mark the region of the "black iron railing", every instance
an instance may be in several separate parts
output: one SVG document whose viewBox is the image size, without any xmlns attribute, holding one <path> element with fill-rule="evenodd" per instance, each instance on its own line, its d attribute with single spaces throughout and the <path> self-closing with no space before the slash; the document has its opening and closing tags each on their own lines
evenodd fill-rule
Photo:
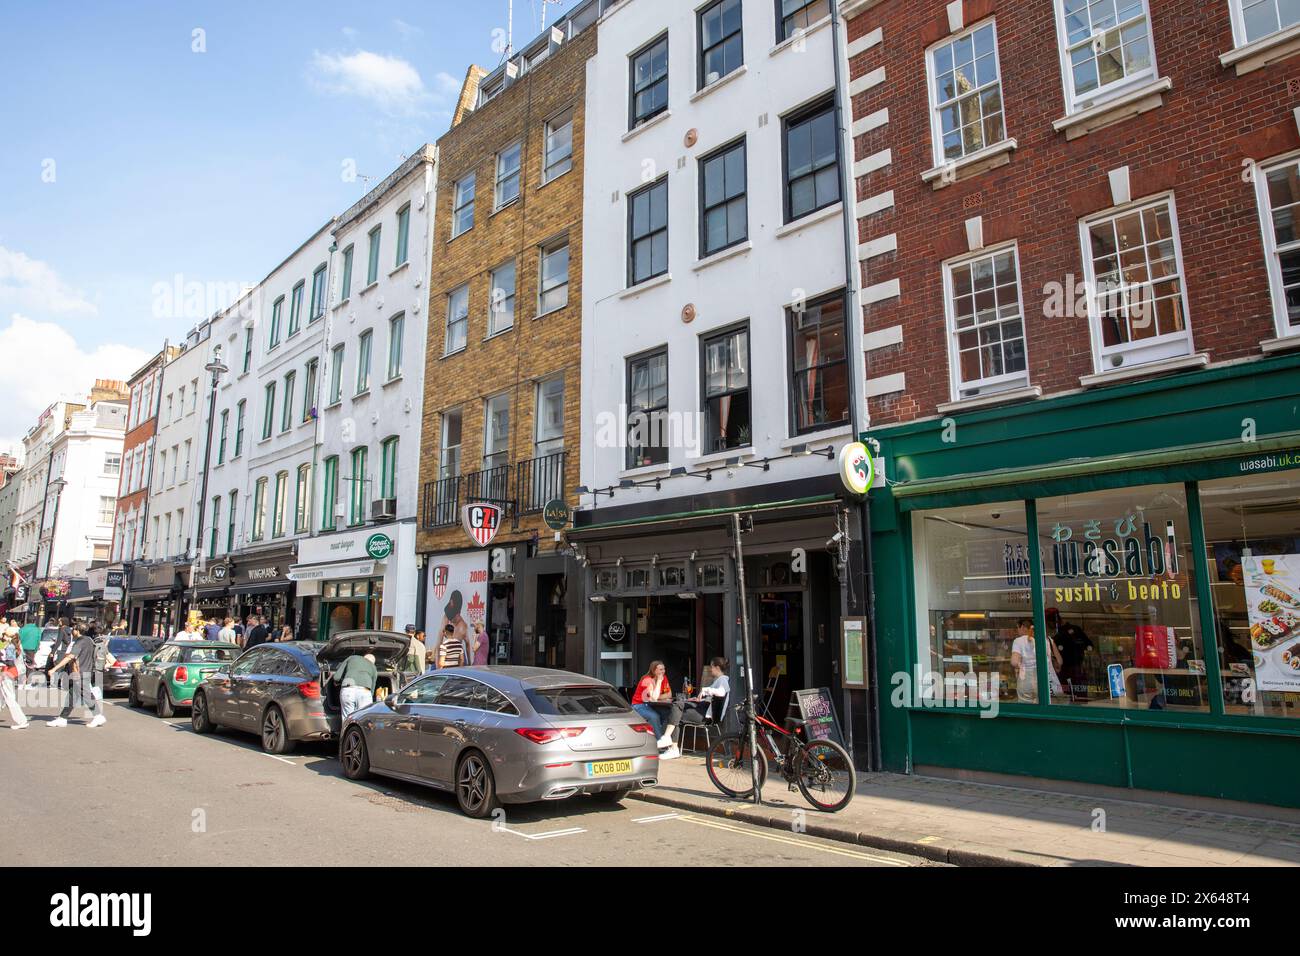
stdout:
<svg viewBox="0 0 1300 956">
<path fill-rule="evenodd" d="M 437 528 L 455 525 L 459 522 L 460 488 L 461 478 L 457 476 L 424 483 L 422 498 L 422 527 L 427 528 Z"/>
<path fill-rule="evenodd" d="M 564 481 L 566 452 L 561 451 L 517 463 L 516 485 L 521 513 L 527 514 L 541 512 L 549 500 L 564 499 Z"/>
</svg>

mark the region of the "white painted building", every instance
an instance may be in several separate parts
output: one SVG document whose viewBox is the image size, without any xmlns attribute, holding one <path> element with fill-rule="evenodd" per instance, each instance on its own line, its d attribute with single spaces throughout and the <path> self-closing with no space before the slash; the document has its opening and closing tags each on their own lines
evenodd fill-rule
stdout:
<svg viewBox="0 0 1300 956">
<path fill-rule="evenodd" d="M 21 483 L 14 526 L 12 547 L 8 558 L 17 567 L 31 575 L 35 574 L 41 527 L 44 522 L 43 513 L 47 497 L 50 456 L 55 441 L 68 425 L 72 414 L 84 407 L 84 403 L 76 403 L 61 399 L 42 412 L 37 422 L 23 437 L 25 467 L 20 474 Z M 119 446 L 117 461 L 109 467 L 121 468 L 121 450 Z"/>
<path fill-rule="evenodd" d="M 833 96 L 835 81 L 829 17 L 786 37 L 770 0 L 727 0 L 714 4 L 633 2 L 613 8 L 600 23 L 598 54 L 588 62 L 584 262 L 582 479 L 590 489 L 669 475 L 674 468 L 700 469 L 774 459 L 802 446 L 820 448 L 841 443 L 850 433 L 844 302 L 845 278 L 843 211 Z M 800 457 L 771 462 L 770 470 L 735 466 L 713 476 L 712 491 L 827 474 L 826 459 Z M 681 435 L 640 448 L 626 448 L 616 416 L 628 406 L 670 413 Z M 696 493 L 695 478 L 676 478 L 656 492 L 642 488 L 635 499 Z"/>
<path fill-rule="evenodd" d="M 183 560 L 199 548 L 196 533 L 198 490 L 202 477 L 210 378 L 204 370 L 209 350 L 209 323 L 198 325 L 181 344 L 179 352 L 163 367 L 159 387 L 160 396 L 149 502 L 149 523 L 144 557 L 146 561 Z"/>
<path fill-rule="evenodd" d="M 319 365 L 314 496 L 308 519 L 312 543 L 299 545 L 299 564 L 293 568 L 302 632 L 323 637 L 347 626 L 400 627 L 415 622 L 417 574 L 414 549 L 426 329 L 436 170 L 435 146 L 425 144 L 336 220 L 329 269 L 331 295 Z M 374 548 L 380 559 L 366 553 L 365 542 L 377 536 Z"/>
<path fill-rule="evenodd" d="M 833 17 L 829 0 L 734 0 L 650 2 L 634 0 L 611 7 L 600 19 L 596 54 L 587 64 L 582 353 L 581 507 L 567 535 L 588 566 L 588 669 L 617 686 L 628 686 L 653 659 L 665 661 L 671 681 L 699 680 L 713 655 L 739 661 L 745 609 L 763 656 L 745 668 L 772 685 L 781 714 L 792 689 L 835 685 L 834 639 L 842 607 L 854 608 L 863 595 L 844 573 L 851 512 L 834 459 L 852 436 L 860 390 L 853 381 L 855 336 L 845 224 L 845 139 L 837 104 Z M 754 525 L 747 541 L 742 594 L 732 521 Z"/>
<path fill-rule="evenodd" d="M 114 463 L 120 459 L 126 427 L 128 404 L 124 399 L 96 401 L 70 414 L 68 427 L 54 438 L 49 455 L 49 471 L 37 573 L 38 580 L 48 577 L 70 578 L 84 575 L 90 563 L 107 561 L 110 552 L 119 479 Z"/>
</svg>

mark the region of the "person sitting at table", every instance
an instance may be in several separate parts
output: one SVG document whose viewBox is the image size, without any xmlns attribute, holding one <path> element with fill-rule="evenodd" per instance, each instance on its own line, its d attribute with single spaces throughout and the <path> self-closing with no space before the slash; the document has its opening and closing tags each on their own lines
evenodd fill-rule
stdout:
<svg viewBox="0 0 1300 956">
<path fill-rule="evenodd" d="M 653 702 L 667 703 L 671 701 L 672 693 L 670 685 L 666 677 L 666 668 L 662 661 L 655 660 L 651 662 L 646 673 L 637 684 L 632 699 L 633 709 L 651 723 L 657 739 L 663 735 L 664 719 L 660 710 L 653 706 Z"/>
<path fill-rule="evenodd" d="M 697 699 L 684 702 L 673 702 L 665 731 L 658 741 L 660 747 L 668 748 L 660 755 L 662 759 L 674 759 L 680 756 L 680 752 L 673 739 L 674 732 L 680 724 L 703 724 L 711 706 L 715 720 L 721 722 L 730 692 L 729 680 L 727 676 L 728 664 L 725 658 L 713 657 L 708 668 L 711 682 L 707 687 L 701 688 Z"/>
</svg>

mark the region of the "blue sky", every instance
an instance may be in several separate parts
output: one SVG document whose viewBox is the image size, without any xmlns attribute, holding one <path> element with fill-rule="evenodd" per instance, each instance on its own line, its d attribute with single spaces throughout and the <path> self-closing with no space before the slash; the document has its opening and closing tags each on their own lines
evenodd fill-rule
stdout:
<svg viewBox="0 0 1300 956">
<path fill-rule="evenodd" d="M 0 60 L 7 89 L 0 99 L 0 363 L 0 450 L 22 436 L 41 409 L 61 394 L 84 392 L 94 377 L 124 377 L 168 338 L 176 342 L 194 324 L 192 316 L 156 315 L 159 283 L 255 283 L 326 220 L 365 193 L 365 180 L 344 181 L 344 163 L 378 180 L 411 151 L 445 132 L 467 65 L 496 66 L 508 0 L 401 0 L 389 3 L 292 2 L 55 2 L 0 2 Z M 539 33 L 541 0 L 514 0 L 515 46 Z M 577 1 L 564 0 L 547 8 L 548 24 Z"/>
</svg>

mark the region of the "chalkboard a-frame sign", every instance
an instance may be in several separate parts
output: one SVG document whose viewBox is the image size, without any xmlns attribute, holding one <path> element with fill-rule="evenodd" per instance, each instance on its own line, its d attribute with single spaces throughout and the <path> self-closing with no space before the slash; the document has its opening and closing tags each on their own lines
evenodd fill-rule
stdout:
<svg viewBox="0 0 1300 956">
<path fill-rule="evenodd" d="M 822 739 L 829 739 L 847 748 L 836 714 L 829 688 L 812 689 L 796 690 L 793 696 L 805 725 L 804 729 L 806 743 Z"/>
</svg>

